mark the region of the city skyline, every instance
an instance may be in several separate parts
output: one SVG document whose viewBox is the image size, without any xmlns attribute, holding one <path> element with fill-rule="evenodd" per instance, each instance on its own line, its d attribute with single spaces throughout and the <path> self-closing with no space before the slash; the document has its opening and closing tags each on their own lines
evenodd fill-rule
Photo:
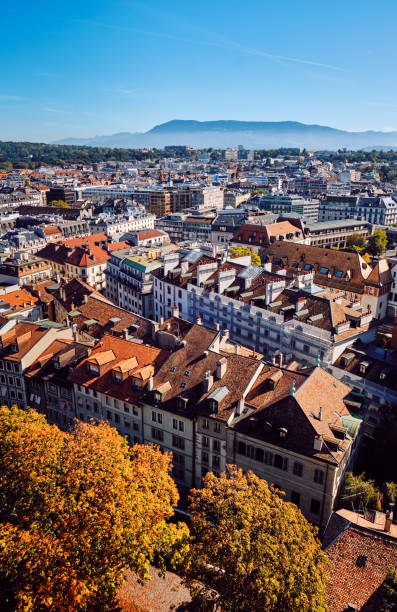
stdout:
<svg viewBox="0 0 397 612">
<path fill-rule="evenodd" d="M 86 2 L 83 7 L 76 2 L 55 6 L 46 1 L 33 6 L 23 1 L 15 8 L 3 8 L 3 30 L 2 47 L 3 67 L 0 91 L 1 140 L 51 141 L 71 137 L 81 138 L 126 131 L 145 132 L 157 124 L 174 119 L 216 120 L 225 119 L 268 121 L 292 120 L 353 131 L 378 130 L 397 130 L 397 86 L 390 78 L 397 57 L 393 44 L 393 25 L 397 9 L 391 1 L 383 0 L 375 6 L 368 1 L 346 5 L 339 1 L 320 8 L 311 0 L 303 6 L 289 0 L 275 6 L 253 1 L 248 8 L 236 2 L 201 3 L 200 9 L 175 1 L 170 8 L 152 0 L 146 5 L 134 2 Z M 375 27 L 382 18 L 382 30 Z"/>
</svg>

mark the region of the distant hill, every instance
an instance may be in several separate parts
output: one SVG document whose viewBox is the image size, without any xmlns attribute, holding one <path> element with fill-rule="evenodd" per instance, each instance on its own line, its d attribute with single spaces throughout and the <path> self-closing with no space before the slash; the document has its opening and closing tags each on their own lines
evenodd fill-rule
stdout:
<svg viewBox="0 0 397 612">
<path fill-rule="evenodd" d="M 174 120 L 156 126 L 144 133 L 132 133 L 126 132 L 90 138 L 70 138 L 57 141 L 53 144 L 68 144 L 101 147 L 123 147 L 128 148 L 161 147 L 173 145 L 188 145 L 195 148 L 212 147 L 216 148 L 235 147 L 240 144 L 247 148 L 262 149 L 285 147 L 299 147 L 316 150 L 336 150 L 342 148 L 353 150 L 366 149 L 389 150 L 397 147 L 397 131 L 391 132 L 372 131 L 358 132 L 350 132 L 316 124 L 312 125 L 291 121 L 271 122 L 222 120 L 216 121 Z"/>
</svg>

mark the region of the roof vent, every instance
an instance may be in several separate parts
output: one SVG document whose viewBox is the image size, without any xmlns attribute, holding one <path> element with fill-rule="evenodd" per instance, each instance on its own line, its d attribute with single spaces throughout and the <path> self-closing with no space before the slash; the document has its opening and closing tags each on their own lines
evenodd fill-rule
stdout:
<svg viewBox="0 0 397 612">
<path fill-rule="evenodd" d="M 366 565 L 366 563 L 367 557 L 363 555 L 360 555 L 357 559 L 356 563 L 357 567 L 365 567 Z"/>
</svg>

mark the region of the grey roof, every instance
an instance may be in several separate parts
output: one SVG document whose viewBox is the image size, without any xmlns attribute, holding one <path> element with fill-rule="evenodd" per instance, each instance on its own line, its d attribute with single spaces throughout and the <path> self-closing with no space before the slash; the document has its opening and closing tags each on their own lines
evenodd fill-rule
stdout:
<svg viewBox="0 0 397 612">
<path fill-rule="evenodd" d="M 263 268 L 259 266 L 249 265 L 243 271 L 238 274 L 238 277 L 244 279 L 249 279 L 253 280 L 259 276 L 263 271 Z"/>
<path fill-rule="evenodd" d="M 219 387 L 212 392 L 208 397 L 208 399 L 212 399 L 218 402 L 218 403 L 225 397 L 229 394 L 229 389 L 225 386 L 221 386 L 223 387 Z"/>
<path fill-rule="evenodd" d="M 310 222 L 306 223 L 306 228 L 311 232 L 337 228 L 342 227 L 353 227 L 359 224 L 361 225 L 364 224 L 369 226 L 370 224 L 368 222 L 355 219 L 343 219 L 341 220 L 334 220 L 319 222 Z"/>
</svg>

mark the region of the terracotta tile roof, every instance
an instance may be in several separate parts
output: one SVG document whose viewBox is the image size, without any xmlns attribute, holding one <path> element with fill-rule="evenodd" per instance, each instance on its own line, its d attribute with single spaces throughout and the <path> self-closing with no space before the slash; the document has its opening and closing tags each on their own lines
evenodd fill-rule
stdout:
<svg viewBox="0 0 397 612">
<path fill-rule="evenodd" d="M 358 254 L 328 249 L 285 241 L 278 241 L 264 248 L 264 257 L 273 264 L 273 270 L 283 269 L 290 275 L 297 274 L 299 269 L 306 272 L 314 271 L 314 283 L 322 287 L 330 287 L 349 292 L 363 293 L 367 278 L 371 273 L 371 267 Z"/>
<path fill-rule="evenodd" d="M 136 402 L 143 393 L 133 387 L 130 375 L 120 383 L 115 382 L 112 375 L 112 370 L 127 360 L 135 358 L 137 362 L 139 370 L 147 366 L 152 366 L 156 371 L 170 355 L 168 351 L 111 336 L 105 335 L 92 352 L 90 356 L 82 361 L 76 368 L 69 378 L 71 382 L 94 389 L 98 392 L 114 397 L 126 402 Z M 97 359 L 99 354 L 99 360 L 103 362 L 101 375 L 94 375 L 89 372 L 86 364 Z M 114 353 L 114 359 L 108 360 L 110 353 Z M 130 374 L 134 375 L 134 369 Z"/>
<path fill-rule="evenodd" d="M 18 322 L 10 331 L 2 334 L 0 329 L 0 343 L 1 341 L 0 357 L 13 361 L 18 361 L 47 333 L 47 329 L 36 324 L 24 322 Z M 12 350 L 12 346 L 18 347 L 18 350 Z"/>
<path fill-rule="evenodd" d="M 81 246 L 69 247 L 61 243 L 51 243 L 46 245 L 43 249 L 39 251 L 38 255 L 46 260 L 61 264 L 67 263 L 79 267 L 87 267 L 100 264 L 106 262 L 110 257 L 105 249 L 93 243 Z"/>
<path fill-rule="evenodd" d="M 131 247 L 131 243 L 128 241 L 119 241 L 121 242 L 111 243 L 107 245 L 107 249 L 110 253 L 111 252 L 127 248 Z"/>
<path fill-rule="evenodd" d="M 342 428 L 342 417 L 351 415 L 343 401 L 350 391 L 348 387 L 320 368 L 314 368 L 310 373 L 294 370 L 293 372 L 283 369 L 283 376 L 272 390 L 269 380 L 272 374 L 276 371 L 275 367 L 263 372 L 247 397 L 247 404 L 257 408 L 257 412 L 235 425 L 235 429 L 249 436 L 263 440 L 279 446 L 283 446 L 295 452 L 336 464 L 342 460 L 350 439 L 337 439 L 332 426 Z M 314 450 L 314 438 L 322 439 L 327 438 L 328 442 L 322 444 L 321 450 Z M 280 438 L 279 428 L 287 428 L 286 438 Z M 295 379 L 295 393 L 291 392 L 292 383 Z M 271 424 L 270 428 L 265 427 L 266 422 Z M 338 451 L 332 441 L 339 445 Z"/>
<path fill-rule="evenodd" d="M 160 230 L 147 230 L 145 231 L 137 232 L 137 235 L 138 241 L 141 241 L 149 239 L 154 238 L 165 236 L 167 235 L 166 233 Z"/>
<path fill-rule="evenodd" d="M 61 236 L 61 231 L 58 227 L 54 226 L 43 227 L 43 233 L 47 236 L 55 235 L 60 234 Z"/>
<path fill-rule="evenodd" d="M 348 604 L 353 604 L 360 610 L 367 612 L 377 612 L 380 608 L 379 593 L 378 591 L 388 574 L 388 570 L 397 566 L 397 539 L 371 530 L 347 521 L 341 522 L 339 516 L 339 526 L 341 530 L 340 536 L 330 544 L 326 551 L 330 561 L 330 565 L 328 569 L 327 602 L 331 612 L 342 612 L 347 609 Z"/>
<path fill-rule="evenodd" d="M 265 246 L 270 244 L 270 242 L 280 236 L 284 236 L 289 240 L 302 240 L 304 236 L 301 228 L 294 225 L 289 221 L 283 221 L 263 226 L 252 224 L 244 224 L 236 231 L 231 241 L 249 245 L 250 244 Z"/>
<path fill-rule="evenodd" d="M 18 310 L 23 310 L 31 308 L 35 306 L 39 303 L 39 298 L 34 296 L 31 292 L 24 288 L 19 289 L 19 290 L 5 294 L 4 296 L 1 296 L 1 300 L 8 303 L 11 308 Z"/>
<path fill-rule="evenodd" d="M 107 243 L 108 239 L 107 235 L 101 232 L 99 233 L 92 234 L 82 237 L 77 237 L 61 241 L 66 246 L 73 247 L 80 246 L 88 244 L 103 243 Z"/>
</svg>

